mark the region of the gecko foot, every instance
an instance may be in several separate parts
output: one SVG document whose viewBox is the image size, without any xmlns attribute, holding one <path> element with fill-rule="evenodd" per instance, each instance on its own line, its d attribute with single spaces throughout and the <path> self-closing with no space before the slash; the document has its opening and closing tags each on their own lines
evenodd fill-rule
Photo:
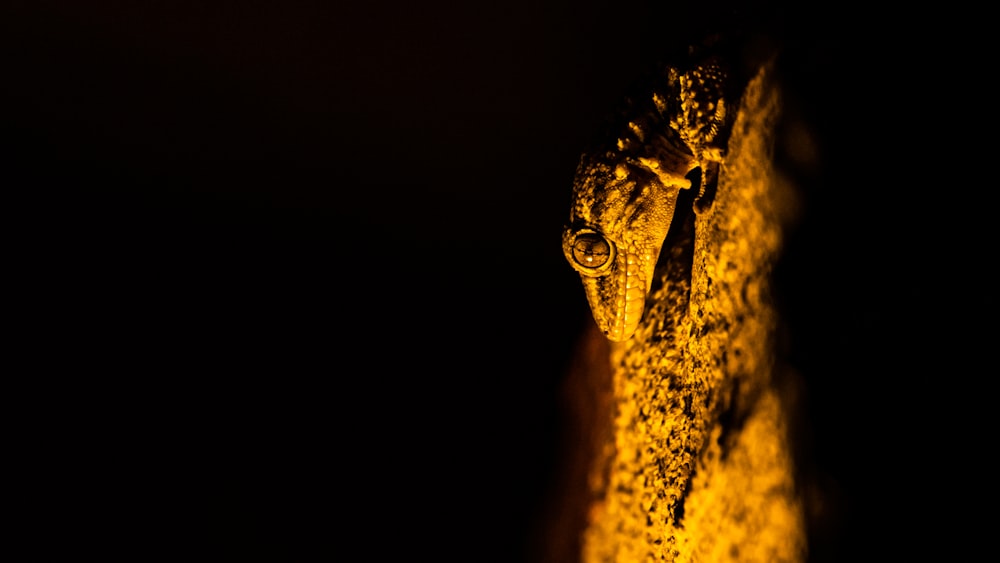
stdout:
<svg viewBox="0 0 1000 563">
<path fill-rule="evenodd" d="M 711 210 L 717 191 L 719 168 L 719 162 L 709 161 L 702 167 L 696 168 L 689 173 L 688 177 L 691 181 L 693 186 L 697 185 L 697 196 L 694 202 L 693 206 L 696 213 L 701 214 Z"/>
</svg>

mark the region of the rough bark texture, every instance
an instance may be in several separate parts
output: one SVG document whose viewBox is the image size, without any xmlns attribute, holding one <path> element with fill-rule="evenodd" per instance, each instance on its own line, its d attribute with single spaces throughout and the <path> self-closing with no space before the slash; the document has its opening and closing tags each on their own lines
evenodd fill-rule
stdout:
<svg viewBox="0 0 1000 563">
<path fill-rule="evenodd" d="M 787 407 L 780 389 L 775 348 L 776 313 L 770 297 L 770 274 L 782 244 L 782 227 L 792 210 L 792 195 L 782 186 L 772 167 L 773 136 L 780 105 L 779 90 L 766 66 L 750 82 L 741 101 L 712 206 L 705 213 L 678 215 L 663 251 L 645 316 L 633 339 L 610 346 L 610 408 L 602 409 L 576 401 L 579 419 L 591 421 L 579 428 L 580 447 L 589 453 L 585 518 L 578 556 L 585 562 L 664 561 L 803 561 L 806 556 L 805 524 L 789 444 Z M 591 393 L 601 388 L 600 366 L 582 366 L 577 375 Z M 575 546 L 564 549 L 565 560 L 575 560 Z"/>
</svg>

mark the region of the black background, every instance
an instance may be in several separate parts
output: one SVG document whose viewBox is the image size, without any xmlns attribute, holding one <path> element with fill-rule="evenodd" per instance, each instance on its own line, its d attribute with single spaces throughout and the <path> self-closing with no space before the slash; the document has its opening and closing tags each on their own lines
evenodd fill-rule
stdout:
<svg viewBox="0 0 1000 563">
<path fill-rule="evenodd" d="M 973 60 L 985 41 L 968 12 L 873 15 L 860 6 L 695 5 L 636 2 L 377 3 L 341 7 L 325 2 L 11 2 L 3 15 L 4 179 L 10 319 L 8 456 L 21 536 L 40 560 L 121 557 L 131 559 L 339 560 L 358 548 L 366 560 L 531 561 L 531 542 L 556 473 L 560 383 L 589 314 L 576 274 L 563 262 L 559 238 L 578 152 L 646 65 L 724 20 L 767 32 L 783 49 L 787 113 L 809 130 L 818 158 L 811 164 L 785 159 L 785 173 L 799 185 L 803 208 L 777 276 L 778 302 L 785 313 L 790 359 L 805 381 L 806 467 L 825 495 L 814 561 L 954 553 L 980 532 L 963 514 L 962 502 L 992 500 L 982 458 L 992 441 L 977 438 L 993 418 L 985 404 L 997 303 L 986 182 L 976 173 L 987 160 L 988 102 Z"/>
</svg>

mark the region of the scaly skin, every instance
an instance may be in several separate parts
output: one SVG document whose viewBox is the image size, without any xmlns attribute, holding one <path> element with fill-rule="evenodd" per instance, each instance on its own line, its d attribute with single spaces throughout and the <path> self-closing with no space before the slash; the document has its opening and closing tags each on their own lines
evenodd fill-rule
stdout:
<svg viewBox="0 0 1000 563">
<path fill-rule="evenodd" d="M 627 341 L 639 327 L 657 260 L 674 215 L 679 190 L 692 187 L 687 175 L 700 166 L 702 175 L 701 190 L 708 184 L 708 175 L 722 162 L 721 137 L 726 124 L 726 106 L 722 94 L 725 75 L 717 63 L 706 62 L 685 72 L 670 68 L 663 74 L 661 87 L 637 103 L 629 104 L 615 143 L 584 154 L 575 176 L 570 221 L 563 234 L 563 249 L 569 263 L 580 273 L 594 317 L 601 331 L 612 341 Z"/>
<path fill-rule="evenodd" d="M 580 358 L 575 379 L 568 383 L 586 399 L 573 426 L 588 430 L 579 441 L 589 459 L 587 472 L 569 492 L 586 502 L 580 513 L 579 561 L 587 563 L 679 562 L 802 563 L 808 556 L 804 505 L 799 494 L 810 487 L 797 479 L 790 435 L 794 426 L 795 378 L 778 352 L 779 316 L 773 304 L 771 273 L 780 256 L 784 229 L 794 216 L 795 194 L 777 175 L 773 153 L 781 104 L 780 84 L 770 61 L 746 62 L 747 79 L 734 75 L 727 89 L 731 127 L 700 118 L 690 102 L 685 106 L 684 74 L 674 72 L 675 95 L 654 97 L 667 111 L 629 113 L 638 141 L 623 138 L 622 148 L 589 153 L 581 169 L 572 215 L 575 223 L 566 236 L 567 252 L 585 274 L 596 319 L 612 339 L 627 338 L 633 322 L 639 325 L 629 340 L 608 345 L 607 365 L 597 354 Z M 699 154 L 703 173 L 716 181 L 701 183 L 710 189 L 694 203 L 695 214 L 678 208 L 665 241 L 673 206 L 696 198 L 673 199 L 685 185 L 678 179 L 684 172 L 697 185 Z M 614 302 L 623 286 L 635 295 L 645 290 L 657 251 L 659 256 L 642 320 L 638 320 L 642 295 Z M 655 158 L 650 155 L 661 130 L 668 141 Z M 642 160 L 661 164 L 657 170 Z"/>
</svg>

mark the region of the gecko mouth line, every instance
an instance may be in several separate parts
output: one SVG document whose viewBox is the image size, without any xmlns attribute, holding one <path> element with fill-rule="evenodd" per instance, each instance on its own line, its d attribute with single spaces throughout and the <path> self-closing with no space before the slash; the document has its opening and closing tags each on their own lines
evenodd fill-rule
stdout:
<svg viewBox="0 0 1000 563">
<path fill-rule="evenodd" d="M 606 144 L 584 153 L 576 172 L 569 225 L 563 234 L 563 249 L 568 262 L 580 275 L 595 321 L 611 341 L 627 341 L 639 327 L 656 266 L 674 218 L 680 192 L 687 190 L 695 196 L 684 200 L 683 206 L 699 214 L 711 210 L 732 119 L 724 94 L 727 75 L 721 62 L 712 57 L 684 70 L 668 67 L 651 93 L 631 100 L 619 124 Z"/>
</svg>

